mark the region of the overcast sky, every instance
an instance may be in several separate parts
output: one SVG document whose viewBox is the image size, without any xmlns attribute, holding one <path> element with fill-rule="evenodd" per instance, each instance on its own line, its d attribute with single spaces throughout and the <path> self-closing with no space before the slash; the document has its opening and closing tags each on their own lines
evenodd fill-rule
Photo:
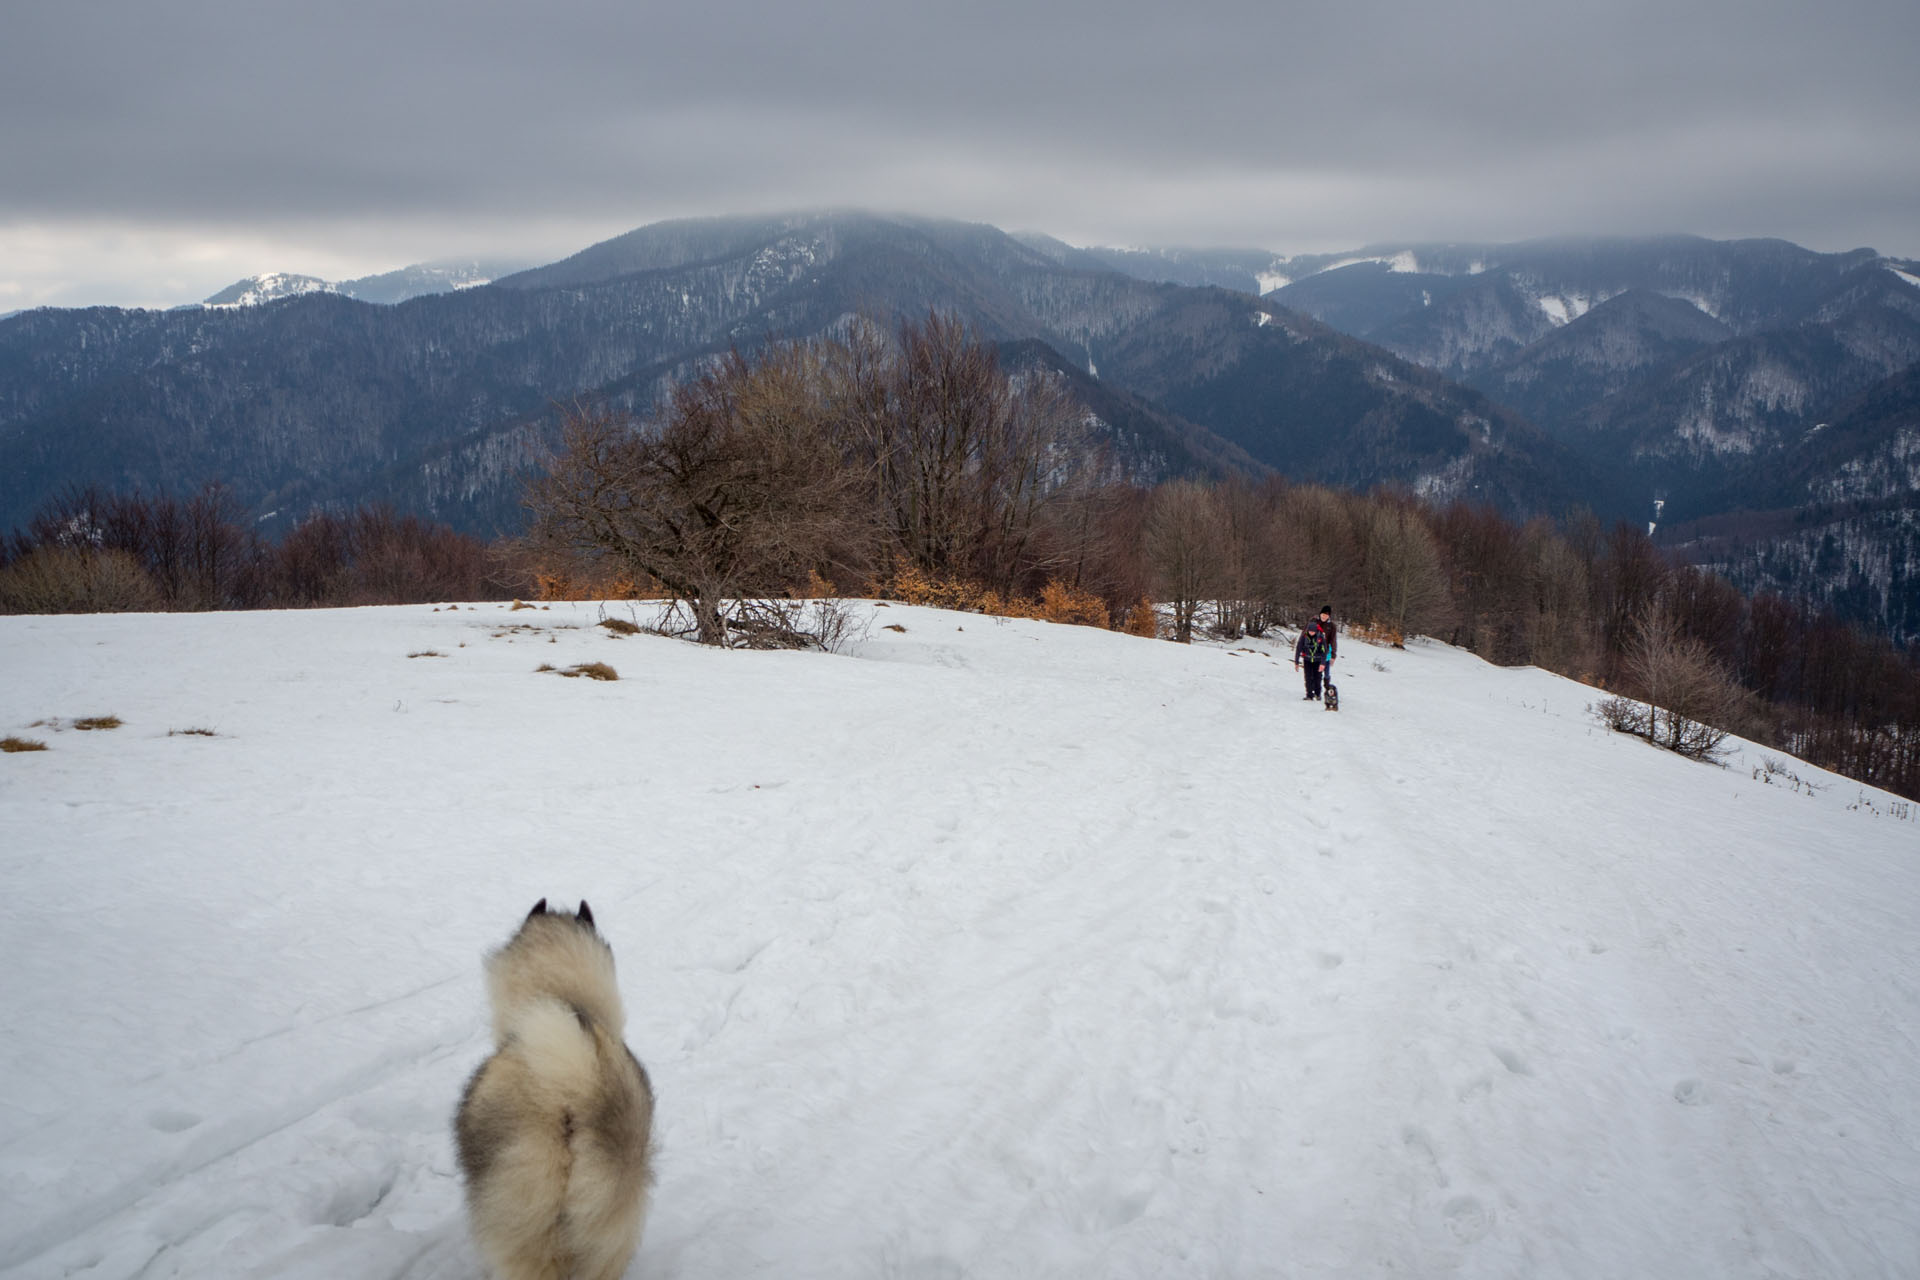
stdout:
<svg viewBox="0 0 1920 1280">
<path fill-rule="evenodd" d="M 1044 231 L 1078 244 L 1243 245 L 1294 254 L 1393 240 L 1503 240 L 1562 233 L 1691 232 L 1715 237 L 1780 236 L 1814 248 L 1920 256 L 1920 5 L 1913 0 L 1457 0 L 1453 3 L 1238 0 L 914 4 L 909 0 L 687 0 L 671 5 L 579 0 L 11 0 L 0 35 L 0 312 L 35 305 L 167 305 L 198 299 L 243 276 L 276 269 L 342 279 L 436 258 L 496 254 L 543 262 L 662 217 L 867 205 Z"/>
</svg>

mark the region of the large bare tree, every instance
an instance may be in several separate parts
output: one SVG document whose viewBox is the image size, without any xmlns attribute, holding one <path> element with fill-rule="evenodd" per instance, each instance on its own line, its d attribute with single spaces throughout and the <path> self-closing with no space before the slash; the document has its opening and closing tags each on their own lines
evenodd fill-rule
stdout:
<svg viewBox="0 0 1920 1280">
<path fill-rule="evenodd" d="M 974 579 L 1007 593 L 1027 563 L 1043 502 L 1075 483 L 1088 469 L 1083 413 L 1052 376 L 1038 371 L 1011 378 L 1000 368 L 994 349 L 975 339 L 958 320 L 931 314 L 925 322 L 904 327 L 894 350 L 876 350 L 871 335 L 852 338 L 846 364 L 858 374 L 848 385 L 844 398 L 856 411 L 880 517 L 894 545 L 909 563 L 936 575 Z"/>
<path fill-rule="evenodd" d="M 742 606 L 802 582 L 856 518 L 854 501 L 860 473 L 848 466 L 823 387 L 823 354 L 816 346 L 790 345 L 770 349 L 752 363 L 735 352 L 697 379 L 677 387 L 654 420 L 642 423 L 601 408 L 574 406 L 563 415 L 561 448 L 550 469 L 529 491 L 534 543 L 605 556 L 659 581 L 690 610 L 700 642 L 725 645 Z"/>
</svg>

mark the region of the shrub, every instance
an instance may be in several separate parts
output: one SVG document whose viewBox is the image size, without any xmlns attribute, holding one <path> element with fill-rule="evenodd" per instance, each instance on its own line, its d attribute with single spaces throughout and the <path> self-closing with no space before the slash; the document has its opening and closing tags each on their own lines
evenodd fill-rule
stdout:
<svg viewBox="0 0 1920 1280">
<path fill-rule="evenodd" d="M 1657 609 L 1637 622 L 1624 661 L 1626 673 L 1650 705 L 1647 739 L 1691 758 L 1706 760 L 1718 759 L 1728 734 L 1727 726 L 1741 710 L 1741 689 L 1700 640 L 1682 634 L 1670 615 Z"/>
<path fill-rule="evenodd" d="M 1125 633 L 1146 638 L 1156 638 L 1158 634 L 1158 615 L 1154 605 L 1150 598 L 1143 596 L 1127 612 L 1122 629 Z"/>
<path fill-rule="evenodd" d="M 1372 644 L 1381 644 L 1404 649 L 1405 645 L 1405 636 L 1398 628 L 1387 622 L 1371 621 L 1361 623 L 1349 624 L 1346 629 L 1348 636 Z"/>
<path fill-rule="evenodd" d="M 866 638 L 872 619 L 862 610 L 850 607 L 843 601 L 832 598 L 814 598 L 807 606 L 807 626 L 802 630 L 825 652 L 838 653 L 849 644 Z"/>
<path fill-rule="evenodd" d="M 1657 610 L 1635 623 L 1632 642 L 1622 661 L 1625 676 L 1645 697 L 1643 702 L 1615 694 L 1590 709 L 1609 729 L 1632 734 L 1696 760 L 1718 761 L 1730 732 L 1725 726 L 1751 713 L 1744 693 L 1697 639 L 1681 635 L 1669 616 Z"/>
<path fill-rule="evenodd" d="M 0 739 L 0 752 L 11 753 L 39 751 L 44 751 L 48 749 L 45 743 L 41 741 L 14 736 L 8 736 Z"/>
<path fill-rule="evenodd" d="M 141 611 L 161 607 L 161 598 L 150 577 L 131 553 L 113 548 L 42 545 L 0 569 L 0 612 L 22 614 Z"/>
<path fill-rule="evenodd" d="M 1109 627 L 1109 614 L 1105 602 L 1095 594 L 1064 583 L 1056 579 L 1048 582 L 1042 591 L 1040 599 L 1040 616 L 1047 621 L 1061 624 L 1103 627 Z"/>
<path fill-rule="evenodd" d="M 982 612 L 987 601 L 999 602 L 998 596 L 977 583 L 953 576 L 931 574 L 914 565 L 906 564 L 897 567 L 873 583 L 873 593 L 880 598 L 909 604 L 971 612 Z"/>
<path fill-rule="evenodd" d="M 1614 695 L 1589 708 L 1590 712 L 1602 721 L 1610 730 L 1645 737 L 1649 737 L 1650 709 L 1643 704 L 1619 695 Z"/>
</svg>

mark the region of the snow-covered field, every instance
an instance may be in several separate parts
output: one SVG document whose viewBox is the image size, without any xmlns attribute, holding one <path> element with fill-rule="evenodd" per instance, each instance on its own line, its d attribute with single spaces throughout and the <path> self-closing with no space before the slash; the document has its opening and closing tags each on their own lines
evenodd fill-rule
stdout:
<svg viewBox="0 0 1920 1280">
<path fill-rule="evenodd" d="M 596 606 L 484 607 L 0 620 L 0 730 L 50 747 L 0 758 L 0 1267 L 6 1277 L 475 1277 L 448 1126 L 462 1080 L 487 1052 L 480 963 L 538 897 L 590 901 L 619 958 L 632 1043 L 658 1089 L 659 1195 L 632 1277 L 1915 1277 L 1920 1264 L 1920 825 L 1890 798 L 1794 763 L 1821 791 L 1755 779 L 1755 748 L 1714 769 L 1605 733 L 1585 712 L 1591 691 L 1534 670 L 1501 670 L 1435 644 L 1388 652 L 1345 641 L 1339 714 L 1302 701 L 1283 638 L 1193 649 L 1082 629 L 889 607 L 849 654 L 721 652 L 594 628 Z M 534 672 L 593 659 L 618 669 L 612 684 Z M 82 733 L 70 721 L 109 713 L 123 726 Z"/>
</svg>

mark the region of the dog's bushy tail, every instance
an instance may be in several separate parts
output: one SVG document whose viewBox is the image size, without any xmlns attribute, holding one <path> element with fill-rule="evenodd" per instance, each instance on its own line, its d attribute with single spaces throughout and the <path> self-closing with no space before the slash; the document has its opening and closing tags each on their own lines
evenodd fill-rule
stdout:
<svg viewBox="0 0 1920 1280">
<path fill-rule="evenodd" d="M 596 1086 L 599 1070 L 596 1040 L 590 1018 L 579 1009 L 554 998 L 536 999 L 508 1012 L 502 1020 L 502 1029 L 508 1036 L 518 1057 L 549 1102 L 562 1104 L 591 1095 Z"/>
</svg>

